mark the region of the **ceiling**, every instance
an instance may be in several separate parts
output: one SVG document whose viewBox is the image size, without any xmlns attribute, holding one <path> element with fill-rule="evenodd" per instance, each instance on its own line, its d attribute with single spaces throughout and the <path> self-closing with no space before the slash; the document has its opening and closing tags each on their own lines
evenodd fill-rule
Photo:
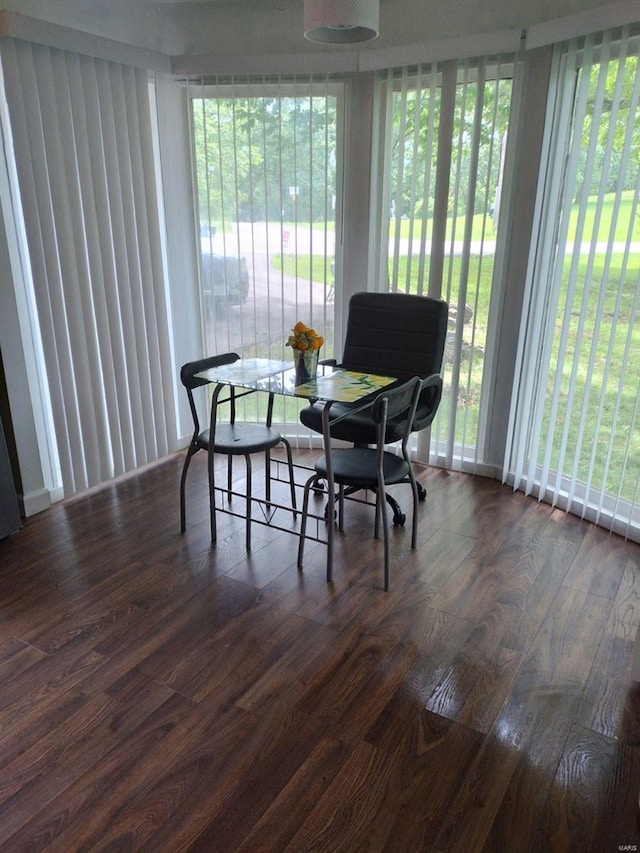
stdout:
<svg viewBox="0 0 640 853">
<path fill-rule="evenodd" d="M 330 46 L 313 44 L 303 38 L 303 0 L 3 0 L 2 9 L 173 57 L 241 57 L 330 54 L 335 56 L 346 50 L 353 52 L 353 46 Z M 380 0 L 380 35 L 376 40 L 357 46 L 361 53 L 450 39 L 457 39 L 510 30 L 520 31 L 530 26 L 601 7 L 607 0 Z"/>
</svg>

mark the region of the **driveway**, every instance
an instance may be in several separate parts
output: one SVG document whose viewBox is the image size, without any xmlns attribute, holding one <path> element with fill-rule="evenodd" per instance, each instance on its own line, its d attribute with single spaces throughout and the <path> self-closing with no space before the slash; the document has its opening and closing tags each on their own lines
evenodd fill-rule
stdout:
<svg viewBox="0 0 640 853">
<path fill-rule="evenodd" d="M 237 351 L 254 347 L 256 341 L 266 344 L 269 339 L 275 340 L 286 338 L 291 327 L 299 320 L 315 325 L 324 330 L 333 322 L 333 303 L 325 301 L 325 289 L 322 283 L 312 283 L 307 279 L 284 273 L 272 266 L 271 259 L 274 255 L 284 253 L 307 255 L 324 250 L 324 234 L 300 227 L 283 234 L 279 224 L 267 223 L 239 223 L 236 229 L 241 251 L 246 258 L 251 280 L 251 285 L 247 301 L 242 306 L 218 306 L 212 319 L 207 322 L 206 336 L 208 352 Z M 326 248 L 333 254 L 333 243 Z"/>
</svg>

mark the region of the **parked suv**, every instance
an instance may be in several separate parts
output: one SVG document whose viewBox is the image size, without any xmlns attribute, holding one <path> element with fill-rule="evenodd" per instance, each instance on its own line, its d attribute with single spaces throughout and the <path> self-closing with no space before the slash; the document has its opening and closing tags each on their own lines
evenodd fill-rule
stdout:
<svg viewBox="0 0 640 853">
<path fill-rule="evenodd" d="M 215 305 L 240 305 L 246 301 L 250 284 L 246 258 L 240 256 L 238 242 L 233 235 L 217 235 L 215 227 L 200 223 L 202 277 L 205 303 L 208 317 L 212 315 Z"/>
</svg>

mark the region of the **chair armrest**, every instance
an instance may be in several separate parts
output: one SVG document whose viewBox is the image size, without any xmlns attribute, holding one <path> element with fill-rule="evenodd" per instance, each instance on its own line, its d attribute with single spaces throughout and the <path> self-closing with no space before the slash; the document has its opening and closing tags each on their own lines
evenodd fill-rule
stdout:
<svg viewBox="0 0 640 853">
<path fill-rule="evenodd" d="M 320 365 L 336 367 L 338 366 L 337 360 L 333 358 L 328 358 L 330 359 L 322 359 L 318 361 L 319 366 Z"/>
<path fill-rule="evenodd" d="M 440 374 L 432 374 L 422 380 L 417 412 L 414 420 L 413 431 L 418 431 L 426 428 L 431 425 L 440 404 L 443 391 L 443 381 Z"/>
<path fill-rule="evenodd" d="M 421 380 L 421 392 L 430 387 L 438 387 L 442 388 L 442 378 L 440 374 L 433 374 Z"/>
</svg>

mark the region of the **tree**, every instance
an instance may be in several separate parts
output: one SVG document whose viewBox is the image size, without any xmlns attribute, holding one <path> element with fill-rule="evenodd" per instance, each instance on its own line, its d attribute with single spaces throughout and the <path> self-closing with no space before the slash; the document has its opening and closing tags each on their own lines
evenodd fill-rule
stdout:
<svg viewBox="0 0 640 853">
<path fill-rule="evenodd" d="M 599 193 L 601 180 L 605 180 L 605 191 L 634 190 L 637 177 L 637 169 L 632 168 L 621 172 L 622 156 L 628 144 L 628 162 L 637 165 L 640 160 L 640 121 L 637 116 L 637 104 L 633 95 L 635 83 L 639 72 L 637 55 L 620 59 L 616 56 L 605 63 L 595 63 L 591 66 L 584 122 L 580 130 L 582 142 L 576 182 L 575 199 L 581 196 L 586 160 L 590 139 L 595 147 L 594 165 L 598 168 L 592 169 L 592 180 L 588 190 L 589 196 Z M 578 74 L 586 73 L 579 69 Z"/>
<path fill-rule="evenodd" d="M 207 221 L 255 221 L 280 218 L 310 220 L 324 216 L 335 190 L 336 98 L 321 96 L 283 97 L 266 90 L 264 95 L 254 96 L 204 98 L 193 102 L 194 140 L 200 210 L 206 212 Z"/>
</svg>

